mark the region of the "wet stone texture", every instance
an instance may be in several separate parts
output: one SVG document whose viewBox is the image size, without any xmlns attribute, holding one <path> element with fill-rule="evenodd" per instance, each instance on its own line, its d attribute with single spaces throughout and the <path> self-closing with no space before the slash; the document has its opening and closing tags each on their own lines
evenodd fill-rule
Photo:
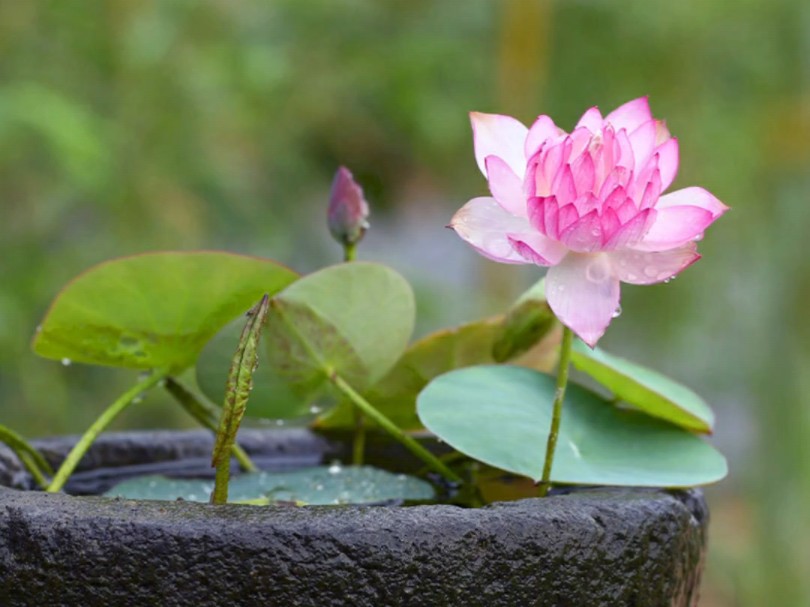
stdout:
<svg viewBox="0 0 810 607">
<path fill-rule="evenodd" d="M 220 506 L 175 502 L 141 502 L 34 492 L 0 488 L 0 605 L 157 606 L 293 605 L 312 606 L 553 606 L 592 607 L 695 606 L 704 552 L 708 514 L 701 493 L 614 489 L 579 491 L 568 495 L 496 504 L 475 510 L 443 505 L 406 507 L 282 507 Z M 313 449 L 325 446 L 310 436 L 305 439 Z"/>
</svg>

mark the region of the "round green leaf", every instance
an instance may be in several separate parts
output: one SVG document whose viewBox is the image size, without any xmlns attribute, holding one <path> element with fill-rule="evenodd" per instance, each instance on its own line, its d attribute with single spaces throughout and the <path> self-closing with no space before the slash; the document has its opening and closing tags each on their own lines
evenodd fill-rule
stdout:
<svg viewBox="0 0 810 607">
<path fill-rule="evenodd" d="M 254 387 L 247 411 L 248 415 L 276 418 L 297 417 L 316 412 L 336 402 L 330 393 L 329 373 L 336 372 L 357 390 L 366 390 L 390 370 L 404 351 L 414 327 L 415 307 L 413 294 L 406 280 L 391 269 L 378 264 L 356 262 L 329 267 L 302 278 L 273 298 L 262 338 L 259 365 L 253 377 Z M 228 363 L 238 340 L 238 324 L 229 327 L 206 347 L 197 367 L 198 384 L 214 402 L 222 402 Z"/>
<path fill-rule="evenodd" d="M 441 374 L 455 369 L 495 362 L 493 358 L 493 344 L 503 332 L 505 321 L 504 315 L 479 320 L 457 327 L 434 332 L 413 343 L 387 375 L 363 394 L 382 413 L 403 430 L 414 431 L 423 428 L 416 413 L 416 397 L 429 381 Z M 540 370 L 550 370 L 556 362 L 560 336 L 558 332 L 554 332 L 533 345 L 530 349 L 511 362 Z M 317 422 L 318 427 L 331 428 L 350 428 L 354 426 L 353 407 L 347 401 Z"/>
<path fill-rule="evenodd" d="M 213 251 L 151 253 L 112 260 L 91 268 L 66 285 L 52 304 L 34 338 L 32 349 L 41 356 L 87 363 L 140 369 L 167 368 L 177 372 L 193 364 L 205 343 L 226 323 L 249 308 L 265 293 L 273 294 L 295 281 L 297 276 L 294 272 L 270 260 Z"/>
<path fill-rule="evenodd" d="M 727 473 L 726 459 L 708 444 L 690 432 L 640 413 L 610 406 L 597 395 L 577 385 L 568 385 L 556 453 L 551 476 L 553 482 L 568 484 L 682 487 L 706 484 L 722 479 Z M 525 368 L 501 365 L 473 367 L 451 372 L 434 379 L 419 396 L 417 403 L 419 417 L 427 428 L 456 449 L 487 464 L 537 480 L 541 480 L 556 380 L 545 374 Z"/>
<path fill-rule="evenodd" d="M 572 350 L 572 361 L 576 368 L 586 373 L 613 392 L 618 398 L 645 413 L 665 420 L 693 431 L 704 433 L 711 433 L 714 422 L 714 414 L 702 398 L 688 388 L 657 372 L 621 358 L 612 355 L 600 349 L 592 349 L 577 339 Z"/>
</svg>

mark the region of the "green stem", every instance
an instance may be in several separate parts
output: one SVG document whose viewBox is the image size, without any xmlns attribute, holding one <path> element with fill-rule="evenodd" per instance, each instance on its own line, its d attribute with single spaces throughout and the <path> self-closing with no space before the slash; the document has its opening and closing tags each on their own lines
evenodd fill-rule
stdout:
<svg viewBox="0 0 810 607">
<path fill-rule="evenodd" d="M 364 461 L 366 438 L 366 430 L 365 417 L 359 408 L 354 408 L 354 421 L 355 425 L 354 429 L 353 452 L 352 462 L 354 466 L 359 466 L 363 465 Z"/>
<path fill-rule="evenodd" d="M 74 446 L 60 466 L 46 490 L 51 493 L 60 491 L 82 458 L 100 433 L 104 431 L 109 424 L 144 392 L 166 378 L 169 373 L 164 370 L 151 372 L 148 377 L 140 381 L 124 393 L 107 408 L 88 429 Z"/>
<path fill-rule="evenodd" d="M 394 438 L 401 443 L 412 453 L 432 469 L 452 482 L 461 483 L 462 479 L 436 457 L 410 436 L 405 433 L 369 403 L 344 380 L 337 373 L 333 372 L 329 374 L 330 381 L 345 395 L 351 400 L 356 407 L 385 430 Z"/>
<path fill-rule="evenodd" d="M 221 505 L 227 503 L 228 499 L 228 487 L 230 479 L 230 458 L 224 457 L 220 457 L 215 468 L 215 483 L 213 491 L 210 498 L 210 503 Z"/>
<path fill-rule="evenodd" d="M 344 262 L 350 262 L 355 260 L 356 256 L 357 244 L 355 243 L 348 244 L 344 244 Z"/>
<path fill-rule="evenodd" d="M 45 476 L 54 474 L 49 464 L 38 450 L 34 448 L 20 435 L 5 426 L 0 425 L 0 441 L 6 444 L 17 456 L 38 484 L 44 489 L 48 486 L 48 482 Z"/>
<path fill-rule="evenodd" d="M 562 409 L 568 378 L 570 363 L 573 333 L 568 327 L 564 327 L 560 355 L 551 425 L 547 443 L 542 477 L 539 487 L 539 497 L 546 497 L 551 484 L 550 479 L 561 420 Z"/>
<path fill-rule="evenodd" d="M 362 465 L 364 461 L 366 438 L 366 427 L 364 413 L 358 408 L 354 408 L 354 431 L 352 461 L 353 465 L 358 466 Z M 344 243 L 344 262 L 351 262 L 356 259 L 357 243 Z"/>
<path fill-rule="evenodd" d="M 170 377 L 166 381 L 165 388 L 185 410 L 199 423 L 204 427 L 216 433 L 218 429 L 217 410 L 211 405 L 203 401 L 174 378 Z M 255 472 L 259 470 L 242 447 L 235 443 L 231 446 L 231 452 L 239 463 L 244 472 Z"/>
<path fill-rule="evenodd" d="M 46 489 L 49 482 L 41 470 L 33 460 L 31 456 L 26 452 L 17 454 L 21 461 L 26 468 L 30 473 L 39 487 Z"/>
</svg>

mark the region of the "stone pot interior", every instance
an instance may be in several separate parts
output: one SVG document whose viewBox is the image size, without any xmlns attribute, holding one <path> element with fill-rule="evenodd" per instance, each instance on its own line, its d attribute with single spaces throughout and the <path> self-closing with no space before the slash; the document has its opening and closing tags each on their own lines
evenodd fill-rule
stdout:
<svg viewBox="0 0 810 607">
<path fill-rule="evenodd" d="M 97 495 L 103 493 L 122 480 L 143 475 L 159 474 L 175 478 L 214 478 L 211 463 L 213 440 L 211 432 L 201 430 L 186 431 L 146 431 L 105 433 L 96 440 L 65 486 L 65 492 L 74 495 Z M 239 442 L 260 469 L 277 472 L 328 464 L 334 461 L 349 462 L 351 458 L 351 437 L 349 433 L 317 433 L 303 428 L 249 429 L 240 430 Z M 400 445 L 381 435 L 370 433 L 367 438 L 366 463 L 397 473 L 420 474 L 424 465 Z M 33 481 L 12 454 L 0 452 L 0 485 L 23 489 L 34 489 Z M 35 440 L 33 443 L 55 469 L 78 439 L 74 435 Z M 449 452 L 449 447 L 430 440 L 427 447 L 439 454 Z M 240 474 L 239 466 L 233 461 L 232 474 Z"/>
</svg>

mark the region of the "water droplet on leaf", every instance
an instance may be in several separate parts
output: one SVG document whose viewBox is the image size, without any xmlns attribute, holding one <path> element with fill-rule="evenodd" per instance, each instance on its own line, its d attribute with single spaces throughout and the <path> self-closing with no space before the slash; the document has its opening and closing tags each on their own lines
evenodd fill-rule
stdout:
<svg viewBox="0 0 810 607">
<path fill-rule="evenodd" d="M 71 365 L 72 363 L 71 359 L 67 358 L 62 358 L 61 360 L 61 364 L 66 367 Z"/>
</svg>

